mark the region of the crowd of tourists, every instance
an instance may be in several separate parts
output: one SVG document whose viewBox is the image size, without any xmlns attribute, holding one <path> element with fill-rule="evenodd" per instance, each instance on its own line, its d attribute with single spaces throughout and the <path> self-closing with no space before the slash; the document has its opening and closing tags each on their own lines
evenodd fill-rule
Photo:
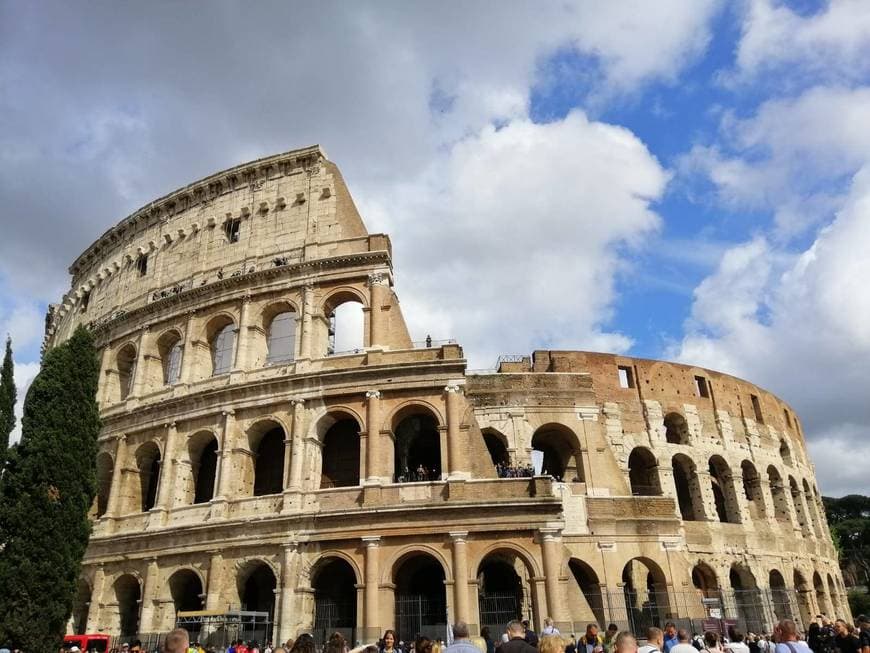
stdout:
<svg viewBox="0 0 870 653">
<path fill-rule="evenodd" d="M 517 478 L 534 477 L 534 467 L 531 465 L 519 466 L 497 463 L 496 468 L 497 474 L 499 478 Z"/>
<path fill-rule="evenodd" d="M 435 481 L 440 480 L 440 472 L 436 469 L 430 469 L 422 464 L 421 464 L 415 469 L 409 470 L 406 466 L 402 472 L 397 479 L 398 483 L 409 482 Z"/>
</svg>

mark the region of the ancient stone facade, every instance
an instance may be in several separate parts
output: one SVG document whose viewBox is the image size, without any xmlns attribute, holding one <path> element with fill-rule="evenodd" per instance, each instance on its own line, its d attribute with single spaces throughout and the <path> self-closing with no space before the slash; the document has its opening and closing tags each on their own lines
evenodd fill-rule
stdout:
<svg viewBox="0 0 870 653">
<path fill-rule="evenodd" d="M 146 206 L 105 233 L 72 265 L 73 287 L 47 317 L 46 347 L 62 342 L 81 322 L 92 326 L 101 350 L 99 493 L 93 509 L 94 527 L 70 629 L 128 634 L 167 631 L 180 611 L 245 609 L 269 613 L 276 640 L 307 630 L 349 628 L 359 640 L 396 626 L 401 636 L 456 619 L 500 629 L 509 617 L 554 618 L 564 633 L 579 630 L 590 620 L 637 628 L 668 619 L 701 619 L 717 610 L 754 630 L 767 629 L 774 618 L 791 614 L 804 623 L 817 612 L 846 615 L 845 593 L 798 416 L 783 401 L 748 382 L 702 368 L 605 354 L 553 350 L 502 359 L 493 371 L 469 373 L 459 344 L 411 341 L 393 286 L 390 239 L 367 232 L 336 166 L 316 146 L 248 163 L 187 186 Z M 350 352 L 335 352 L 338 308 L 350 302 L 363 311 L 360 345 Z M 533 477 L 515 475 L 531 466 L 543 472 Z"/>
</svg>

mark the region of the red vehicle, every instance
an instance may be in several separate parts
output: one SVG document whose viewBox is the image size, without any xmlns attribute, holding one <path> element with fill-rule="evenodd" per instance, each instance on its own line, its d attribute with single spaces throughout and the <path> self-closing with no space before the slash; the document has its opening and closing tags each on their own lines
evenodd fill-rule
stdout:
<svg viewBox="0 0 870 653">
<path fill-rule="evenodd" d="M 108 649 L 110 635 L 99 633 L 94 634 L 70 635 L 64 636 L 63 647 L 66 651 L 77 645 L 83 653 L 97 652 L 98 653 L 105 653 Z"/>
</svg>

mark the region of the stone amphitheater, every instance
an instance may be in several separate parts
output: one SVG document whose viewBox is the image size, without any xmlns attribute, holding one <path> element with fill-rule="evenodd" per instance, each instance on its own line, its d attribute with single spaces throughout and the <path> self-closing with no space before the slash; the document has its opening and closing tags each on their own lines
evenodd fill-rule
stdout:
<svg viewBox="0 0 870 653">
<path fill-rule="evenodd" d="M 317 145 L 250 162 L 188 185 L 152 202 L 107 231 L 71 264 L 72 288 L 46 315 L 46 348 L 64 341 L 80 323 L 91 326 L 101 352 L 99 490 L 70 631 L 129 637 L 165 632 L 183 615 L 260 619 L 258 637 L 284 641 L 306 630 L 318 637 L 338 629 L 359 642 L 394 627 L 404 639 L 423 631 L 443 636 L 444 624 L 459 620 L 500 633 L 509 618 L 527 618 L 537 627 L 550 616 L 563 633 L 582 631 L 588 621 L 637 629 L 671 620 L 699 630 L 705 620 L 731 619 L 756 632 L 768 630 L 775 619 L 790 615 L 804 625 L 818 613 L 847 616 L 845 591 L 798 416 L 786 402 L 745 380 L 689 365 L 578 351 L 536 351 L 530 356 L 503 356 L 493 370 L 469 372 L 461 345 L 451 341 L 412 342 L 394 289 L 390 238 L 368 233 L 338 169 Z M 342 352 L 339 344 L 357 338 L 357 346 Z"/>
</svg>

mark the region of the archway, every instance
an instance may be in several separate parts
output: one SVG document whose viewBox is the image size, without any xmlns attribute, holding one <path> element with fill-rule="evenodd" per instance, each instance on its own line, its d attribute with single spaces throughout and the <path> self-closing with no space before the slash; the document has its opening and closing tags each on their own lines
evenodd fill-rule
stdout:
<svg viewBox="0 0 870 653">
<path fill-rule="evenodd" d="M 135 374 L 137 352 L 135 347 L 131 344 L 127 344 L 118 352 L 116 361 L 118 376 L 119 400 L 123 401 L 130 395 L 133 389 L 133 385 Z"/>
<path fill-rule="evenodd" d="M 201 580 L 196 573 L 189 569 L 182 569 L 172 574 L 169 579 L 168 583 L 172 600 L 174 605 L 175 612 L 184 611 L 194 611 L 203 609 L 203 598 L 204 594 Z"/>
<path fill-rule="evenodd" d="M 295 359 L 296 335 L 296 327 L 297 315 L 292 309 L 282 310 L 276 314 L 264 316 L 267 322 L 266 327 L 266 365 L 272 365 L 291 362 Z"/>
<path fill-rule="evenodd" d="M 96 466 L 97 491 L 96 510 L 96 518 L 102 517 L 106 513 L 113 479 L 113 473 L 114 463 L 111 455 L 105 451 L 97 455 Z"/>
<path fill-rule="evenodd" d="M 725 523 L 741 523 L 739 505 L 730 468 L 727 463 L 721 456 L 716 455 L 709 458 L 709 471 L 712 489 L 719 521 Z"/>
<path fill-rule="evenodd" d="M 625 565 L 622 573 L 623 591 L 629 628 L 632 632 L 643 633 L 648 628 L 653 626 L 661 628 L 669 612 L 669 602 L 664 574 L 659 566 L 651 560 L 644 558 L 634 558 Z"/>
<path fill-rule="evenodd" d="M 275 592 L 278 583 L 270 566 L 261 561 L 254 561 L 239 575 L 238 587 L 241 609 L 245 611 L 264 612 L 268 613 L 270 622 L 274 622 Z"/>
<path fill-rule="evenodd" d="M 78 579 L 71 617 L 73 630 L 74 634 L 83 634 L 87 632 L 87 624 L 92 591 L 87 582 L 83 579 Z"/>
<path fill-rule="evenodd" d="M 823 530 L 818 508 L 809 484 L 805 478 L 802 482 L 804 500 L 807 508 L 807 516 L 810 521 L 812 526 L 811 530 L 817 538 L 823 538 Z"/>
<path fill-rule="evenodd" d="M 493 466 L 497 469 L 508 467 L 510 466 L 510 459 L 503 435 L 492 429 L 484 429 L 482 432 L 483 438 L 491 459 Z"/>
<path fill-rule="evenodd" d="M 217 469 L 218 447 L 217 439 L 209 432 L 204 432 L 191 439 L 190 446 L 190 456 L 193 485 L 193 504 L 210 502 L 214 496 Z"/>
<path fill-rule="evenodd" d="M 283 428 L 276 426 L 265 433 L 257 440 L 252 448 L 255 460 L 254 467 L 254 473 L 253 496 L 259 496 L 277 494 L 283 491 L 284 460 L 285 452 L 285 434 Z"/>
<path fill-rule="evenodd" d="M 745 460 L 741 464 L 741 469 L 743 480 L 743 490 L 748 504 L 750 515 L 753 520 L 766 518 L 766 511 L 762 489 L 761 477 L 752 462 Z"/>
<path fill-rule="evenodd" d="M 784 463 L 788 466 L 792 466 L 793 462 L 792 460 L 790 448 L 788 444 L 784 438 L 780 440 L 779 452 L 782 459 Z"/>
<path fill-rule="evenodd" d="M 584 478 L 580 446 L 576 435 L 568 427 L 558 424 L 549 424 L 541 427 L 534 433 L 531 444 L 534 450 L 543 453 L 542 474 L 551 476 L 558 481 L 582 482 Z"/>
<path fill-rule="evenodd" d="M 126 574 L 119 577 L 114 584 L 114 590 L 119 616 L 119 634 L 123 637 L 134 635 L 138 633 L 139 625 L 141 590 L 139 582 L 133 575 Z"/>
<path fill-rule="evenodd" d="M 787 618 L 792 619 L 793 615 L 789 592 L 783 575 L 778 570 L 774 569 L 769 572 L 769 585 L 773 610 L 776 617 L 777 621 Z"/>
<path fill-rule="evenodd" d="M 447 622 L 445 576 L 444 570 L 439 562 L 430 555 L 419 553 L 410 555 L 396 565 L 393 577 L 395 588 L 395 624 L 399 633 L 408 634 L 421 634 L 434 639 L 443 636 Z"/>
<path fill-rule="evenodd" d="M 806 629 L 812 621 L 814 614 L 812 602 L 812 589 L 803 574 L 799 570 L 795 569 L 793 576 L 793 585 L 797 594 L 798 602 L 798 608 L 803 628 Z"/>
<path fill-rule="evenodd" d="M 360 484 L 360 427 L 354 418 L 342 418 L 332 424 L 323 436 L 321 477 L 320 484 L 321 488 L 356 486 Z"/>
<path fill-rule="evenodd" d="M 155 442 L 151 441 L 140 446 L 136 453 L 136 458 L 138 470 L 138 475 L 140 506 L 141 512 L 146 512 L 155 507 L 160 476 L 161 464 L 161 453 Z"/>
<path fill-rule="evenodd" d="M 833 608 L 824 581 L 817 570 L 813 575 L 813 586 L 816 596 L 816 600 L 819 610 L 823 612 L 824 615 L 833 618 Z"/>
<path fill-rule="evenodd" d="M 637 496 L 661 496 L 661 486 L 658 471 L 658 464 L 654 455 L 650 450 L 644 447 L 635 447 L 628 458 L 629 477 L 632 495 Z"/>
<path fill-rule="evenodd" d="M 803 500 L 803 496 L 797 483 L 793 476 L 789 476 L 789 488 L 798 522 L 802 532 L 807 536 L 810 532 L 810 526 Z"/>
<path fill-rule="evenodd" d="M 157 344 L 158 353 L 160 360 L 163 385 L 170 386 L 175 384 L 180 380 L 180 376 L 184 345 L 181 335 L 176 330 L 170 330 L 159 337 Z"/>
<path fill-rule="evenodd" d="M 354 295 L 349 294 L 333 298 L 325 308 L 324 313 L 328 319 L 327 355 L 332 355 L 362 351 L 365 346 L 365 334 L 366 324 L 364 306 Z"/>
<path fill-rule="evenodd" d="M 415 413 L 400 420 L 395 428 L 395 473 L 394 477 L 397 482 L 414 481 L 430 481 L 440 479 L 441 469 L 441 441 L 437 422 L 432 415 L 425 413 Z"/>
<path fill-rule="evenodd" d="M 834 582 L 833 576 L 829 572 L 827 575 L 827 580 L 828 594 L 833 611 L 832 617 L 841 618 L 845 616 L 843 613 L 842 607 L 840 601 L 840 597 L 838 589 Z"/>
<path fill-rule="evenodd" d="M 770 488 L 775 517 L 779 522 L 790 522 L 790 517 L 787 498 L 781 475 L 775 467 L 772 465 L 767 468 L 768 483 Z"/>
<path fill-rule="evenodd" d="M 492 632 L 498 632 L 508 621 L 527 619 L 532 620 L 530 595 L 529 574 L 524 562 L 513 552 L 508 550 L 490 553 L 481 562 L 477 569 L 478 592 L 478 602 L 481 627 L 488 626 Z"/>
<path fill-rule="evenodd" d="M 314 636 L 317 641 L 326 641 L 331 633 L 339 632 L 350 642 L 355 641 L 354 631 L 357 624 L 357 591 L 355 587 L 357 580 L 354 570 L 346 560 L 332 556 L 320 562 L 313 572 L 312 588 L 314 589 Z"/>
<path fill-rule="evenodd" d="M 689 444 L 689 431 L 687 422 L 684 416 L 675 412 L 671 412 L 664 416 L 664 421 L 666 440 L 669 444 L 685 445 Z"/>
<path fill-rule="evenodd" d="M 684 454 L 677 454 L 672 459 L 672 467 L 676 493 L 681 516 L 684 521 L 691 521 L 702 520 L 704 516 L 703 500 L 694 462 Z"/>
<path fill-rule="evenodd" d="M 750 570 L 742 565 L 736 564 L 731 567 L 729 574 L 733 607 L 732 611 L 732 617 L 737 619 L 745 632 L 765 632 L 762 601 L 755 577 Z"/>
<path fill-rule="evenodd" d="M 694 566 L 692 570 L 692 579 L 693 585 L 700 593 L 702 598 L 707 599 L 719 598 L 719 585 L 717 577 L 714 570 L 710 566 L 702 562 Z"/>
<path fill-rule="evenodd" d="M 216 376 L 230 372 L 234 361 L 235 351 L 236 326 L 230 317 L 223 315 L 212 320 L 207 327 L 207 335 L 210 349 L 212 366 L 211 375 Z"/>
<path fill-rule="evenodd" d="M 606 624 L 604 604 L 604 598 L 602 594 L 601 585 L 597 574 L 586 562 L 573 558 L 569 562 L 569 568 L 579 590 L 579 596 L 575 595 L 575 603 L 579 603 L 583 617 L 586 621 L 594 621 L 599 624 Z"/>
</svg>

